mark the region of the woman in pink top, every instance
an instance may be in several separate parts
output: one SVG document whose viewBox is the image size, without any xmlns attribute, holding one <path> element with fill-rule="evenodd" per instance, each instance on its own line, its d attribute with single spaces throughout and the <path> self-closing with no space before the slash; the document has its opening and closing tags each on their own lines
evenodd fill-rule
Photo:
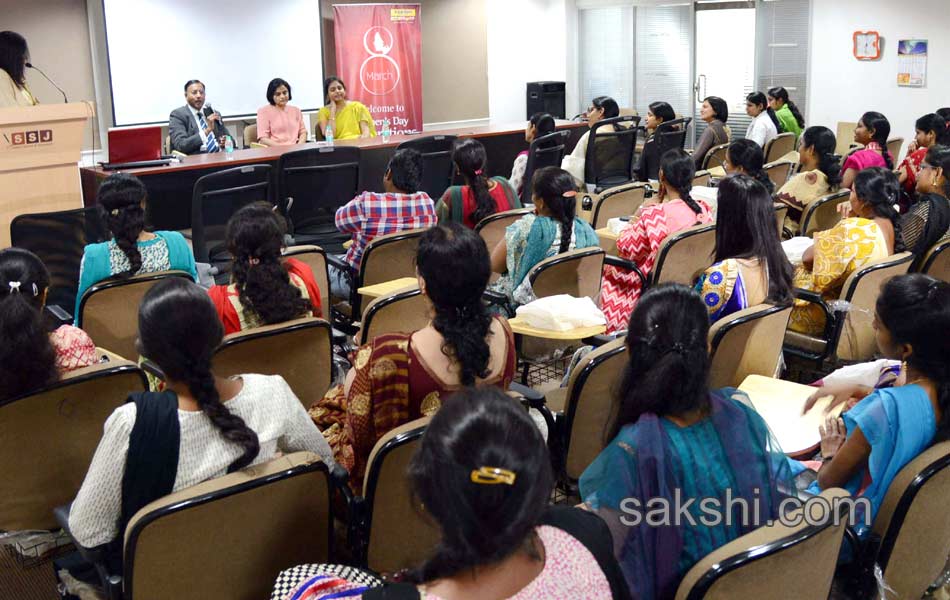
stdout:
<svg viewBox="0 0 950 600">
<path fill-rule="evenodd" d="M 865 112 L 855 127 L 854 141 L 865 146 L 863 148 L 854 152 L 845 159 L 841 171 L 842 180 L 840 187 L 850 189 L 857 174 L 864 169 L 872 167 L 886 167 L 889 171 L 894 169 L 893 158 L 887 149 L 887 140 L 891 129 L 889 122 L 885 116 L 877 112 Z"/>
<path fill-rule="evenodd" d="M 287 103 L 292 99 L 290 84 L 281 78 L 275 78 L 269 84 L 267 90 L 267 99 L 269 104 L 258 109 L 257 116 L 257 142 L 266 146 L 289 145 L 307 142 L 307 132 L 300 109 Z"/>
</svg>

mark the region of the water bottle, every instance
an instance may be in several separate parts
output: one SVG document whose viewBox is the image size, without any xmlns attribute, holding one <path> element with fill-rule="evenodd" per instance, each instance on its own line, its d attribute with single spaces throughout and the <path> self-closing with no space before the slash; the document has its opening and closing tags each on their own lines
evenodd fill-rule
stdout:
<svg viewBox="0 0 950 600">
<path fill-rule="evenodd" d="M 325 129 L 325 140 L 327 144 L 332 146 L 334 141 L 334 135 L 333 128 L 332 124 L 328 122 Z"/>
<path fill-rule="evenodd" d="M 224 147 L 226 158 L 226 160 L 234 160 L 234 144 L 233 139 L 229 136 L 225 136 Z"/>
<path fill-rule="evenodd" d="M 383 120 L 381 136 L 384 142 L 388 142 L 391 135 L 391 131 L 390 122 L 388 118 Z"/>
</svg>

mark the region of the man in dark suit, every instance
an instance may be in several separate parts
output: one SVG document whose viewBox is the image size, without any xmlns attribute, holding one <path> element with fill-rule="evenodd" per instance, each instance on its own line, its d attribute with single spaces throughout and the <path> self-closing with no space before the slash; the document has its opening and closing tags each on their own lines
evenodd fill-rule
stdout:
<svg viewBox="0 0 950 600">
<path fill-rule="evenodd" d="M 203 109 L 205 101 L 205 86 L 200 80 L 190 80 L 185 85 L 184 89 L 187 104 L 172 111 L 169 118 L 169 133 L 171 140 L 171 149 L 187 154 L 192 154 L 221 151 L 224 146 L 224 138 L 230 135 L 223 124 L 219 113 L 215 112 L 205 115 Z"/>
</svg>

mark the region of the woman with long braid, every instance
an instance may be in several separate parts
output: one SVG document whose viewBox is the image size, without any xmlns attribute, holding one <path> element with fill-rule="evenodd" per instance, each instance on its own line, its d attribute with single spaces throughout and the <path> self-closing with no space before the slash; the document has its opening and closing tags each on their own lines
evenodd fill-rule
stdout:
<svg viewBox="0 0 950 600">
<path fill-rule="evenodd" d="M 333 460 L 329 445 L 307 415 L 301 403 L 281 377 L 247 374 L 229 378 L 217 377 L 212 370 L 212 354 L 223 339 L 223 329 L 208 294 L 197 285 L 177 278 L 161 281 L 146 293 L 139 310 L 139 341 L 142 352 L 158 365 L 166 375 L 166 391 L 132 393 L 127 403 L 116 409 L 106 422 L 103 436 L 69 515 L 70 528 L 78 543 L 90 548 L 121 538 L 126 524 L 135 511 L 152 501 L 177 490 L 272 459 L 277 452 L 312 451 L 332 466 Z"/>
<path fill-rule="evenodd" d="M 486 173 L 487 156 L 484 146 L 475 138 L 463 138 L 456 141 L 453 147 L 452 158 L 458 173 L 462 175 L 466 185 L 448 187 L 436 205 L 436 212 L 441 223 L 452 222 L 463 223 L 466 227 L 473 228 L 483 219 L 493 214 L 522 207 L 519 196 L 510 182 L 503 177 L 497 176 L 489 178 Z"/>
<path fill-rule="evenodd" d="M 891 128 L 889 121 L 882 113 L 870 111 L 863 114 L 858 122 L 854 132 L 854 141 L 865 146 L 852 153 L 845 159 L 841 169 L 841 187 L 850 189 L 854 182 L 856 175 L 863 170 L 872 167 L 885 167 L 889 170 L 894 170 L 893 158 L 887 148 L 887 142 Z"/>
<path fill-rule="evenodd" d="M 705 202 L 691 198 L 690 192 L 695 169 L 693 159 L 682 150 L 675 149 L 667 152 L 662 156 L 659 174 L 660 189 L 658 194 L 644 203 L 618 237 L 617 246 L 620 257 L 635 262 L 645 277 L 652 271 L 660 246 L 668 236 L 694 225 L 713 222 L 712 210 Z M 607 319 L 607 328 L 609 333 L 626 330 L 631 313 L 641 294 L 641 282 L 635 273 L 622 270 L 616 267 L 605 266 L 602 286 L 601 307 Z"/>
<path fill-rule="evenodd" d="M 98 190 L 97 201 L 101 208 L 104 219 L 113 237 L 110 241 L 87 245 L 84 250 L 74 314 L 77 318 L 82 296 L 87 289 L 97 282 L 113 277 L 127 278 L 138 274 L 174 270 L 188 271 L 197 282 L 197 274 L 193 254 L 183 236 L 175 231 L 149 231 L 145 222 L 145 207 L 147 192 L 143 183 L 136 176 L 119 172 L 107 177 Z"/>
</svg>

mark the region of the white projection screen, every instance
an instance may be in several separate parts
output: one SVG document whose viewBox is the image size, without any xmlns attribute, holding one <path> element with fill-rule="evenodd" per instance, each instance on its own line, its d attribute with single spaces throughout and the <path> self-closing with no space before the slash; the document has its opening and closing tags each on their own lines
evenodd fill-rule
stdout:
<svg viewBox="0 0 950 600">
<path fill-rule="evenodd" d="M 206 84 L 207 102 L 224 116 L 255 115 L 258 108 L 266 103 L 266 88 L 271 78 L 280 77 L 291 83 L 293 105 L 305 111 L 323 106 L 322 79 L 322 55 L 319 0 L 230 0 L 223 2 L 184 0 L 102 0 L 105 18 L 114 119 L 117 126 L 167 122 L 170 111 L 185 104 L 183 85 L 188 80 L 199 79 Z"/>
</svg>

